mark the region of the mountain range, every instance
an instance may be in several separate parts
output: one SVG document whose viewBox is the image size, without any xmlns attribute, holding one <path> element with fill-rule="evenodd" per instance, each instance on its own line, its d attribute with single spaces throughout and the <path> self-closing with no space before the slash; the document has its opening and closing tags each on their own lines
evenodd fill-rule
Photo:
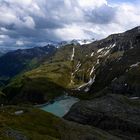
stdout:
<svg viewBox="0 0 140 140">
<path fill-rule="evenodd" d="M 113 34 L 102 40 L 87 40 L 83 41 L 79 40 L 74 40 L 70 42 L 61 42 L 58 47 L 52 44 L 42 47 L 37 47 L 28 49 L 12 51 L 5 54 L 0 57 L 0 80 L 1 90 L 0 103 L 6 105 L 11 105 L 28 104 L 32 105 L 45 103 L 67 93 L 71 96 L 78 97 L 81 101 L 75 104 L 64 117 L 64 119 L 71 121 L 75 123 L 80 123 L 78 127 L 79 127 L 78 131 L 87 131 L 90 129 L 90 134 L 84 139 L 108 139 L 112 140 L 116 139 L 129 140 L 136 140 L 140 139 L 140 96 L 140 27 L 136 27 L 128 31 L 117 34 Z M 91 127 L 96 127 L 97 130 L 105 131 L 112 136 L 108 138 L 105 136 L 97 137 L 93 138 L 93 133 L 91 129 L 83 126 L 83 130 L 81 130 L 82 125 L 88 125 Z M 74 127 L 76 124 L 69 124 Z M 64 121 L 63 124 L 69 123 Z M 104 131 L 101 133 L 106 135 Z"/>
</svg>

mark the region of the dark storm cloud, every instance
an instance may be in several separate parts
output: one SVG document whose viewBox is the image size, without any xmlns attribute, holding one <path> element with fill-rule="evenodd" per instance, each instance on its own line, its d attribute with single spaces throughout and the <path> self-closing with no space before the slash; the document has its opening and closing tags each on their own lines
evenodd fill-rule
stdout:
<svg viewBox="0 0 140 140">
<path fill-rule="evenodd" d="M 33 17 L 34 20 L 36 24 L 36 28 L 39 29 L 46 29 L 44 28 L 52 29 L 63 28 L 64 26 L 64 24 L 63 23 L 59 23 L 61 22 L 56 20 L 51 21 L 50 19 L 46 19 L 38 17 Z"/>
<path fill-rule="evenodd" d="M 115 19 L 116 11 L 118 9 L 114 8 L 113 8 L 107 5 L 104 5 L 98 8 L 95 8 L 95 9 L 88 13 L 86 13 L 87 19 L 91 22 L 98 24 L 106 24 L 110 23 Z"/>
<path fill-rule="evenodd" d="M 50 41 L 56 41 L 67 40 L 77 38 L 75 39 L 86 38 L 100 38 L 110 34 L 116 31 L 122 31 L 131 26 L 134 26 L 140 23 L 140 17 L 139 15 L 140 11 L 139 4 L 136 5 L 130 4 L 117 5 L 113 6 L 108 4 L 106 0 L 46 0 L 0 0 L 0 47 L 8 46 L 15 47 L 19 46 L 24 47 L 22 46 L 28 47 L 35 46 L 46 43 Z M 122 23 L 122 18 L 124 19 Z M 132 19 L 130 23 L 130 18 Z"/>
</svg>

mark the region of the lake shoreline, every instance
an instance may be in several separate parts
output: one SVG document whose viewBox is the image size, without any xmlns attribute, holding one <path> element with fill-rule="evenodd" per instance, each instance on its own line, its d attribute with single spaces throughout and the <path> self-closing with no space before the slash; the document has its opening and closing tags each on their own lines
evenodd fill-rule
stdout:
<svg viewBox="0 0 140 140">
<path fill-rule="evenodd" d="M 61 95 L 63 96 L 56 97 L 56 98 L 46 102 L 46 103 L 34 105 L 34 107 L 40 108 L 41 107 L 46 106 L 52 104 L 56 101 L 57 101 L 71 97 L 73 96 L 65 95 Z"/>
<path fill-rule="evenodd" d="M 70 109 L 72 105 L 80 101 L 79 99 L 71 96 L 66 95 L 62 96 L 61 96 L 57 98 L 50 102 L 45 103 L 45 104 L 35 106 L 42 110 L 47 111 L 45 112 L 49 112 L 59 117 L 63 117 Z"/>
</svg>

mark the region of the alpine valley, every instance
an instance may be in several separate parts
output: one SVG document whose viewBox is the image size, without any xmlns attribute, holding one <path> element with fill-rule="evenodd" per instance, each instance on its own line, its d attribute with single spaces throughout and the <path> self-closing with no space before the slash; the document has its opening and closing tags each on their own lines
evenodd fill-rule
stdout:
<svg viewBox="0 0 140 140">
<path fill-rule="evenodd" d="M 0 58 L 0 109 L 0 140 L 80 140 L 140 140 L 140 27 L 136 27 L 128 31 L 117 34 L 113 34 L 102 40 L 73 40 L 70 42 L 63 42 L 56 45 L 50 44 L 43 47 L 37 47 L 12 51 L 2 55 Z M 53 103 L 59 98 L 66 95 L 74 97 L 80 100 L 71 107 L 68 113 L 61 118 L 47 112 L 43 111 L 36 106 L 47 103 Z"/>
</svg>

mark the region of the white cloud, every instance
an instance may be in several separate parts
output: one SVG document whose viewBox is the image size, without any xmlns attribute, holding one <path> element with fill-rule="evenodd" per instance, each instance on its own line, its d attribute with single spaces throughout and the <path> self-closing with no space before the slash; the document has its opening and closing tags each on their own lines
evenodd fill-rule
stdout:
<svg viewBox="0 0 140 140">
<path fill-rule="evenodd" d="M 7 35 L 0 35 L 0 39 L 4 39 L 8 37 Z"/>
<path fill-rule="evenodd" d="M 32 29 L 35 28 L 35 23 L 32 17 L 28 16 L 23 18 L 25 26 Z"/>
<path fill-rule="evenodd" d="M 107 0 L 0 0 L 0 33 L 1 37 L 8 36 L 5 38 L 1 38 L 1 43 L 12 46 L 21 45 L 30 45 L 40 44 L 49 40 L 68 40 L 76 38 L 101 38 L 105 37 L 110 34 L 120 32 L 134 27 L 140 25 L 140 3 L 135 4 L 131 3 L 114 3 L 108 4 Z"/>
<path fill-rule="evenodd" d="M 65 36 L 65 40 L 80 39 L 90 38 L 90 35 L 89 35 L 83 31 L 85 30 L 80 26 L 74 25 L 71 25 L 67 26 L 65 28 L 61 29 L 57 29 L 56 32 L 55 32 L 58 37 L 62 37 L 59 39 L 64 40 L 64 36 Z"/>
<path fill-rule="evenodd" d="M 119 6 L 118 9 L 116 17 L 116 21 L 121 27 L 125 29 L 140 25 L 140 5 L 127 4 L 123 4 Z"/>
<path fill-rule="evenodd" d="M 7 3 L 16 4 L 23 6 L 28 6 L 34 1 L 32 0 L 12 0 L 8 1 L 10 0 L 5 0 Z"/>
<path fill-rule="evenodd" d="M 4 41 L 2 40 L 0 40 L 0 45 L 3 45 Z"/>
<path fill-rule="evenodd" d="M 17 40 L 16 43 L 17 46 L 23 46 L 24 44 L 24 42 L 20 40 Z"/>
<path fill-rule="evenodd" d="M 107 5 L 107 1 L 105 0 L 77 0 L 80 6 L 84 8 L 92 8 L 99 7 L 103 5 Z"/>
<path fill-rule="evenodd" d="M 15 16 L 9 8 L 8 10 L 6 6 L 0 6 L 0 24 L 7 25 L 13 23 L 11 22 L 15 22 L 17 17 L 16 18 L 16 14 Z"/>
</svg>

